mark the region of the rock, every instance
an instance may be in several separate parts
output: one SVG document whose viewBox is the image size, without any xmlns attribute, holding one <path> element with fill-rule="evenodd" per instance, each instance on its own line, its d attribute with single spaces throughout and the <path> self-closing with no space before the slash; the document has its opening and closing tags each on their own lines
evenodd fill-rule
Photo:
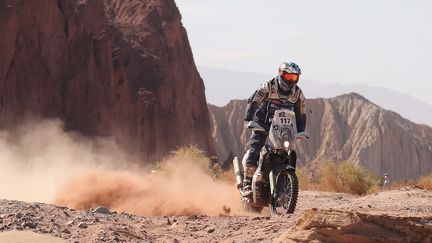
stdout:
<svg viewBox="0 0 432 243">
<path fill-rule="evenodd" d="M 170 219 L 168 217 L 167 220 L 167 225 L 171 225 Z"/>
<path fill-rule="evenodd" d="M 24 230 L 23 229 L 23 227 L 21 226 L 15 226 L 14 229 L 20 231 Z"/>
<path fill-rule="evenodd" d="M 295 227 L 282 234 L 272 242 L 354 242 L 387 242 L 389 238 L 394 242 L 419 242 L 432 234 L 432 230 L 425 227 L 430 219 L 419 217 L 398 217 L 340 211 L 317 210 L 317 211 L 307 210 L 298 221 Z"/>
<path fill-rule="evenodd" d="M 215 230 L 215 228 L 210 228 L 212 229 L 207 230 L 207 233 L 213 233 Z"/>
<path fill-rule="evenodd" d="M 67 229 L 63 229 L 63 231 L 62 232 L 66 234 L 71 234 L 71 232 Z"/>
<path fill-rule="evenodd" d="M 24 228 L 28 228 L 35 229 L 37 227 L 37 223 L 35 222 L 30 221 L 26 221 L 24 222 L 20 225 Z"/>
<path fill-rule="evenodd" d="M 79 228 L 88 228 L 87 224 L 83 222 L 81 222 L 76 226 Z"/>
<path fill-rule="evenodd" d="M 189 215 L 187 219 L 190 220 L 195 220 L 201 218 L 197 215 L 191 215 L 190 217 Z"/>
<path fill-rule="evenodd" d="M 20 212 L 19 212 L 15 214 L 16 219 L 17 218 L 20 218 L 24 215 Z"/>
<path fill-rule="evenodd" d="M 0 26 L 1 30 L 0 59 L 0 130 L 22 123 L 22 114 L 29 114 L 44 118 L 59 118 L 64 122 L 66 130 L 74 130 L 90 136 L 113 136 L 120 146 L 127 151 L 140 155 L 143 161 L 156 161 L 177 147 L 194 144 L 209 154 L 213 154 L 213 142 L 203 82 L 196 68 L 186 31 L 181 22 L 181 15 L 174 1 L 143 0 L 109 0 L 87 1 L 62 1 L 44 1 L 44 5 L 36 1 L 23 1 L 27 4 L 17 4 L 13 11 L 5 9 L 5 4 L 0 5 Z M 176 129 L 168 129 L 172 121 L 176 121 Z"/>
<path fill-rule="evenodd" d="M 179 223 L 177 222 L 173 222 L 171 225 L 171 227 L 175 227 L 179 225 Z"/>
<path fill-rule="evenodd" d="M 93 213 L 107 214 L 111 214 L 111 211 L 109 209 L 102 206 L 100 206 L 92 210 Z"/>
<path fill-rule="evenodd" d="M 230 214 L 231 210 L 231 208 L 225 205 L 223 205 L 223 209 L 222 207 L 224 213 L 226 214 Z"/>
<path fill-rule="evenodd" d="M 65 223 L 66 226 L 70 226 L 74 224 L 74 220 L 70 220 Z"/>
</svg>

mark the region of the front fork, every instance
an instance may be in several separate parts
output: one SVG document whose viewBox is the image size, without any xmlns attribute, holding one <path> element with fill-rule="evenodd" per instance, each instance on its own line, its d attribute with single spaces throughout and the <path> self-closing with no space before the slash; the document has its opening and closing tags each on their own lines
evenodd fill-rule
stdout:
<svg viewBox="0 0 432 243">
<path fill-rule="evenodd" d="M 271 200 L 269 207 L 272 215 L 276 215 L 276 208 L 277 204 L 278 196 L 276 192 L 276 187 L 279 177 L 282 172 L 286 170 L 290 170 L 295 171 L 295 168 L 290 165 L 283 165 L 281 166 L 277 166 L 271 169 L 270 173 L 269 174 L 270 190 Z"/>
</svg>

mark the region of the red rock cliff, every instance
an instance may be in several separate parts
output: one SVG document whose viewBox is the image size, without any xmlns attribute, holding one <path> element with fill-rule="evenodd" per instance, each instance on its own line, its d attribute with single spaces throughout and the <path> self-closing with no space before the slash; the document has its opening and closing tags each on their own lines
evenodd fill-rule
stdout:
<svg viewBox="0 0 432 243">
<path fill-rule="evenodd" d="M 132 151 L 141 153 L 144 159 L 154 160 L 178 146 L 189 144 L 197 145 L 208 153 L 212 153 L 210 126 L 203 83 L 196 69 L 186 32 L 182 25 L 180 14 L 173 0 L 36 0 L 1 0 L 0 8 L 0 128 L 4 129 L 20 122 L 24 114 L 33 114 L 44 117 L 58 117 L 64 121 L 68 129 L 76 130 L 88 135 L 113 135 L 121 143 Z"/>
</svg>

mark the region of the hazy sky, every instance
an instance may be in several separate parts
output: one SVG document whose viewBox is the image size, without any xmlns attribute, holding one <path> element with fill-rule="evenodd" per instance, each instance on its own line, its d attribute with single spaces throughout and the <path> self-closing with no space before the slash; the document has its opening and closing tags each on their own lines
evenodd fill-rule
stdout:
<svg viewBox="0 0 432 243">
<path fill-rule="evenodd" d="M 432 1 L 424 0 L 403 1 L 399 0 L 364 0 L 360 1 L 348 0 L 273 0 L 269 1 L 249 0 L 175 0 L 182 14 L 183 24 L 187 30 L 197 66 L 220 67 L 240 71 L 276 74 L 278 65 L 285 60 L 293 60 L 301 66 L 304 78 L 330 83 L 362 83 L 374 86 L 384 87 L 410 94 L 432 105 Z"/>
</svg>

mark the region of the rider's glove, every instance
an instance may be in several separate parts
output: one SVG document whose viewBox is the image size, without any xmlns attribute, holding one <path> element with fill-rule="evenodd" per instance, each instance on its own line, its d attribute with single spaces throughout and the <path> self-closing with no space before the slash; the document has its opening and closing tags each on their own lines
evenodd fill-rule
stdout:
<svg viewBox="0 0 432 243">
<path fill-rule="evenodd" d="M 251 121 L 246 121 L 245 119 L 244 123 L 243 127 L 244 125 L 244 128 L 249 128 L 250 122 Z"/>
<path fill-rule="evenodd" d="M 243 123 L 244 128 L 249 128 L 248 125 L 249 123 L 250 125 L 251 119 L 248 119 L 246 116 L 244 119 L 244 125 Z"/>
</svg>

